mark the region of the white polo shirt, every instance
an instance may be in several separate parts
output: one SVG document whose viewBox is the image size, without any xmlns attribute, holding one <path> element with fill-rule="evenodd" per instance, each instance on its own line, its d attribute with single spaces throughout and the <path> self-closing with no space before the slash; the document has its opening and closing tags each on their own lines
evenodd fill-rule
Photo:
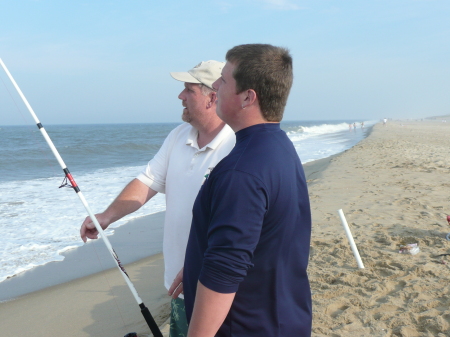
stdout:
<svg viewBox="0 0 450 337">
<path fill-rule="evenodd" d="M 137 178 L 155 191 L 166 194 L 166 211 L 164 227 L 163 250 L 165 266 L 164 283 L 168 290 L 177 274 L 183 266 L 187 242 L 189 235 L 192 218 L 192 210 L 194 202 L 206 174 L 209 173 L 208 169 L 214 166 L 231 151 L 235 144 L 235 134 L 227 124 L 212 141 L 200 150 L 197 143 L 198 131 L 188 123 L 183 123 L 170 132 L 159 151 L 149 163 L 146 168 Z"/>
</svg>

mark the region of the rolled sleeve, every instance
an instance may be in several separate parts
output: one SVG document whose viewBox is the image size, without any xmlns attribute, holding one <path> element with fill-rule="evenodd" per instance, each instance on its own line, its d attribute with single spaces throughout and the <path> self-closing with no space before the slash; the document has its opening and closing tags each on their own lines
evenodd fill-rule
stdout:
<svg viewBox="0 0 450 337">
<path fill-rule="evenodd" d="M 264 216 L 267 210 L 268 201 L 266 188 L 261 181 L 249 174 L 234 170 L 230 170 L 221 174 L 210 181 L 211 185 L 209 196 L 211 208 L 211 219 L 208 231 L 208 247 L 205 252 L 202 269 L 200 273 L 199 279 L 202 284 L 211 290 L 222 293 L 232 293 L 237 291 L 247 272 L 253 266 L 252 261 L 254 251 L 258 243 L 261 233 Z"/>
<path fill-rule="evenodd" d="M 159 170 L 158 169 L 152 159 L 147 165 L 147 166 L 136 178 L 149 187 L 155 191 L 161 193 L 165 193 L 165 179 L 160 174 L 162 170 L 157 171 Z"/>
</svg>

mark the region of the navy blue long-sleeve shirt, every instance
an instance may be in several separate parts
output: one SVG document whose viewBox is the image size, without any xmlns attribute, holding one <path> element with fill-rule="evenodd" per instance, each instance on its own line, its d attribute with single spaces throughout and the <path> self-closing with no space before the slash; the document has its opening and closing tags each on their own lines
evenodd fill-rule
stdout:
<svg viewBox="0 0 450 337">
<path fill-rule="evenodd" d="M 186 252 L 183 281 L 187 319 L 191 318 L 198 281 L 211 290 L 221 293 L 236 293 L 230 311 L 216 336 L 250 337 L 255 336 L 310 336 L 312 315 L 310 286 L 307 275 L 311 229 L 311 216 L 306 181 L 300 160 L 291 141 L 276 122 L 251 126 L 237 132 L 235 149 L 214 168 L 202 187 L 194 204 L 192 225 Z"/>
</svg>

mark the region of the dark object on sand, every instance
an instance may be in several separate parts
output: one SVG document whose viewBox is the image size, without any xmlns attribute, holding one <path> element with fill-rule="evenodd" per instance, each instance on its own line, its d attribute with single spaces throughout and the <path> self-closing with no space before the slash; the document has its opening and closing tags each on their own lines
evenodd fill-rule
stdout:
<svg viewBox="0 0 450 337">
<path fill-rule="evenodd" d="M 445 256 L 449 256 L 450 254 L 439 254 L 441 255 L 432 256 L 433 258 Z"/>
</svg>

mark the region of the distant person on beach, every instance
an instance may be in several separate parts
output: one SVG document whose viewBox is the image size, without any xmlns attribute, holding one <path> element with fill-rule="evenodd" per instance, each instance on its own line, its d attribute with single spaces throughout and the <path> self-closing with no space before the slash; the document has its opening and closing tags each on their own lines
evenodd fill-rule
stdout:
<svg viewBox="0 0 450 337">
<path fill-rule="evenodd" d="M 387 120 L 385 117 L 383 120 L 383 125 L 386 126 Z"/>
<path fill-rule="evenodd" d="M 183 265 L 185 253 L 191 222 L 193 204 L 204 178 L 215 165 L 232 150 L 235 143 L 234 131 L 216 115 L 216 90 L 211 86 L 220 76 L 225 63 L 216 61 L 206 61 L 199 64 L 187 72 L 175 72 L 170 74 L 174 79 L 184 82 L 184 89 L 178 96 L 184 108 L 182 116 L 184 123 L 172 130 L 157 153 L 141 174 L 131 181 L 104 212 L 95 216 L 104 230 L 112 223 L 137 210 L 158 193 L 166 193 L 166 210 L 164 228 L 163 250 L 165 266 L 164 284 L 168 290 Z M 170 328 L 170 337 L 185 336 L 188 332 L 183 298 L 174 298 L 172 302 L 172 310 Z M 88 216 L 83 223 L 80 230 L 81 237 L 86 243 L 86 238 L 96 239 L 98 234 L 91 220 Z"/>
<path fill-rule="evenodd" d="M 236 132 L 236 145 L 229 155 L 216 165 L 202 186 L 193 207 L 193 219 L 186 254 L 183 275 L 183 287 L 189 324 L 189 337 L 206 336 L 260 337 L 265 336 L 310 336 L 312 315 L 311 294 L 307 274 L 311 229 L 311 215 L 306 181 L 301 162 L 292 143 L 280 126 L 293 78 L 291 57 L 288 50 L 269 45 L 252 44 L 237 46 L 228 51 L 221 78 L 214 83 L 213 87 L 218 90 L 217 115 Z"/>
</svg>

